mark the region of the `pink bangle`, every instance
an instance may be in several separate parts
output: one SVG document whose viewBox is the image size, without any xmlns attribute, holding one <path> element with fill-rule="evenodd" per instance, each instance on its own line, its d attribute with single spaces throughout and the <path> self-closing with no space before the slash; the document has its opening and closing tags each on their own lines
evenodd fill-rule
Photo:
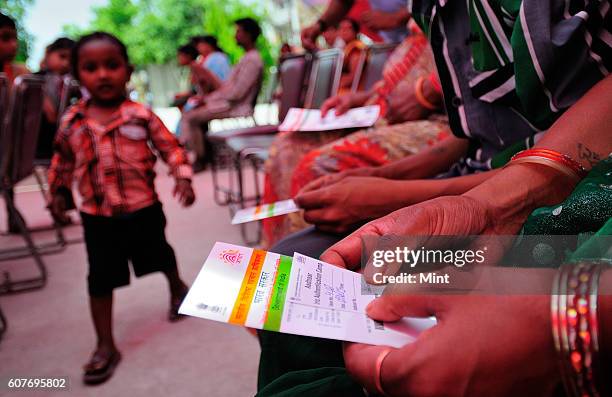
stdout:
<svg viewBox="0 0 612 397">
<path fill-rule="evenodd" d="M 383 389 L 382 385 L 381 374 L 382 365 L 385 359 L 392 350 L 391 348 L 387 348 L 380 353 L 376 360 L 375 375 L 375 383 L 376 391 L 381 395 L 385 396 L 386 394 Z"/>
<path fill-rule="evenodd" d="M 587 172 L 582 165 L 569 156 L 553 150 L 536 148 L 532 149 L 524 150 L 514 155 L 511 160 L 507 165 L 522 163 L 535 163 L 547 166 L 555 169 L 565 174 L 578 182 L 587 175 Z"/>
</svg>

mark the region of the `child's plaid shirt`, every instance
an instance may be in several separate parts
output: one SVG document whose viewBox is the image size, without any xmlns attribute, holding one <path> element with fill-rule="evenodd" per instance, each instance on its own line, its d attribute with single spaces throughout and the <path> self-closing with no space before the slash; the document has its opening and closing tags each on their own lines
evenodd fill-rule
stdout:
<svg viewBox="0 0 612 397">
<path fill-rule="evenodd" d="M 94 120 L 86 117 L 87 101 L 81 100 L 67 111 L 63 118 L 55 140 L 55 150 L 48 176 L 51 195 L 70 193 L 73 179 L 78 180 L 78 188 L 83 200 L 81 210 L 88 214 L 102 216 L 111 216 L 130 213 L 153 204 L 158 201 L 154 186 L 156 156 L 153 151 L 155 149 L 169 166 L 171 174 L 176 178 L 191 178 L 192 170 L 185 152 L 174 136 L 154 113 L 142 105 L 129 100 L 123 102 L 108 125 L 102 126 Z"/>
</svg>

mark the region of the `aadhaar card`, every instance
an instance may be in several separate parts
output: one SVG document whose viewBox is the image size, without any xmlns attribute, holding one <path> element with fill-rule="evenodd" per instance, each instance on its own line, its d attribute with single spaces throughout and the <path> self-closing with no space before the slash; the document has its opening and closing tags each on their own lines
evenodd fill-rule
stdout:
<svg viewBox="0 0 612 397">
<path fill-rule="evenodd" d="M 325 117 L 321 117 L 321 110 L 315 109 L 291 108 L 279 128 L 280 131 L 297 131 L 306 132 L 327 131 L 351 128 L 364 128 L 371 127 L 378 119 L 380 115 L 380 106 L 376 105 L 370 105 L 351 109 L 342 115 L 337 116 L 333 110 L 328 112 Z"/>
<path fill-rule="evenodd" d="M 290 199 L 268 204 L 265 204 L 253 207 L 242 209 L 236 212 L 232 220 L 232 225 L 250 222 L 300 211 L 300 209 L 293 200 Z"/>
<path fill-rule="evenodd" d="M 293 258 L 261 250 L 217 242 L 213 248 L 179 310 L 183 314 L 255 328 L 292 334 L 363 343 L 399 347 L 411 342 L 424 330 L 434 325 L 436 320 L 406 318 L 394 323 L 383 323 L 372 320 L 365 313 L 365 307 L 375 296 L 361 294 L 362 275 L 297 253 Z"/>
</svg>

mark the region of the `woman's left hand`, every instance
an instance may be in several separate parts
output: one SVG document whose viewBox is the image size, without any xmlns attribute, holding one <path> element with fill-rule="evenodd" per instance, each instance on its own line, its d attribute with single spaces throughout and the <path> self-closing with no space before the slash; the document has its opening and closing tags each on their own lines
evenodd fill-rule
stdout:
<svg viewBox="0 0 612 397">
<path fill-rule="evenodd" d="M 539 397 L 551 395 L 560 378 L 550 325 L 550 296 L 504 296 L 500 295 L 478 296 L 419 296 L 404 294 L 397 292 L 392 295 L 384 295 L 371 303 L 366 310 L 369 316 L 380 321 L 394 321 L 406 316 L 418 317 L 435 316 L 438 321 L 437 325 L 421 334 L 415 342 L 398 349 L 392 349 L 382 363 L 380 374 L 381 385 L 385 394 L 391 396 L 427 397 L 432 396 L 457 397 L 515 397 Z M 350 343 L 344 343 L 344 356 L 347 369 L 353 377 L 370 391 L 377 392 L 375 379 L 377 358 L 387 347 Z"/>
</svg>

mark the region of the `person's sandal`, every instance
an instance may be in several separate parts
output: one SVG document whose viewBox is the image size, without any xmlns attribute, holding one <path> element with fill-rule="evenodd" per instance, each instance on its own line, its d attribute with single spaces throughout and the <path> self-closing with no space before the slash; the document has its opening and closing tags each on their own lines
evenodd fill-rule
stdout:
<svg viewBox="0 0 612 397">
<path fill-rule="evenodd" d="M 102 383 L 108 380 L 112 376 L 122 357 L 119 351 L 116 351 L 108 357 L 104 357 L 96 353 L 94 354 L 90 360 L 84 367 L 83 382 L 89 385 L 93 385 Z"/>
<path fill-rule="evenodd" d="M 185 315 L 179 314 L 179 308 L 187 294 L 189 288 L 185 288 L 184 292 L 179 299 L 176 300 L 171 298 L 170 307 L 170 309 L 168 315 L 168 321 L 172 322 L 176 322 L 185 318 L 187 317 Z"/>
</svg>

